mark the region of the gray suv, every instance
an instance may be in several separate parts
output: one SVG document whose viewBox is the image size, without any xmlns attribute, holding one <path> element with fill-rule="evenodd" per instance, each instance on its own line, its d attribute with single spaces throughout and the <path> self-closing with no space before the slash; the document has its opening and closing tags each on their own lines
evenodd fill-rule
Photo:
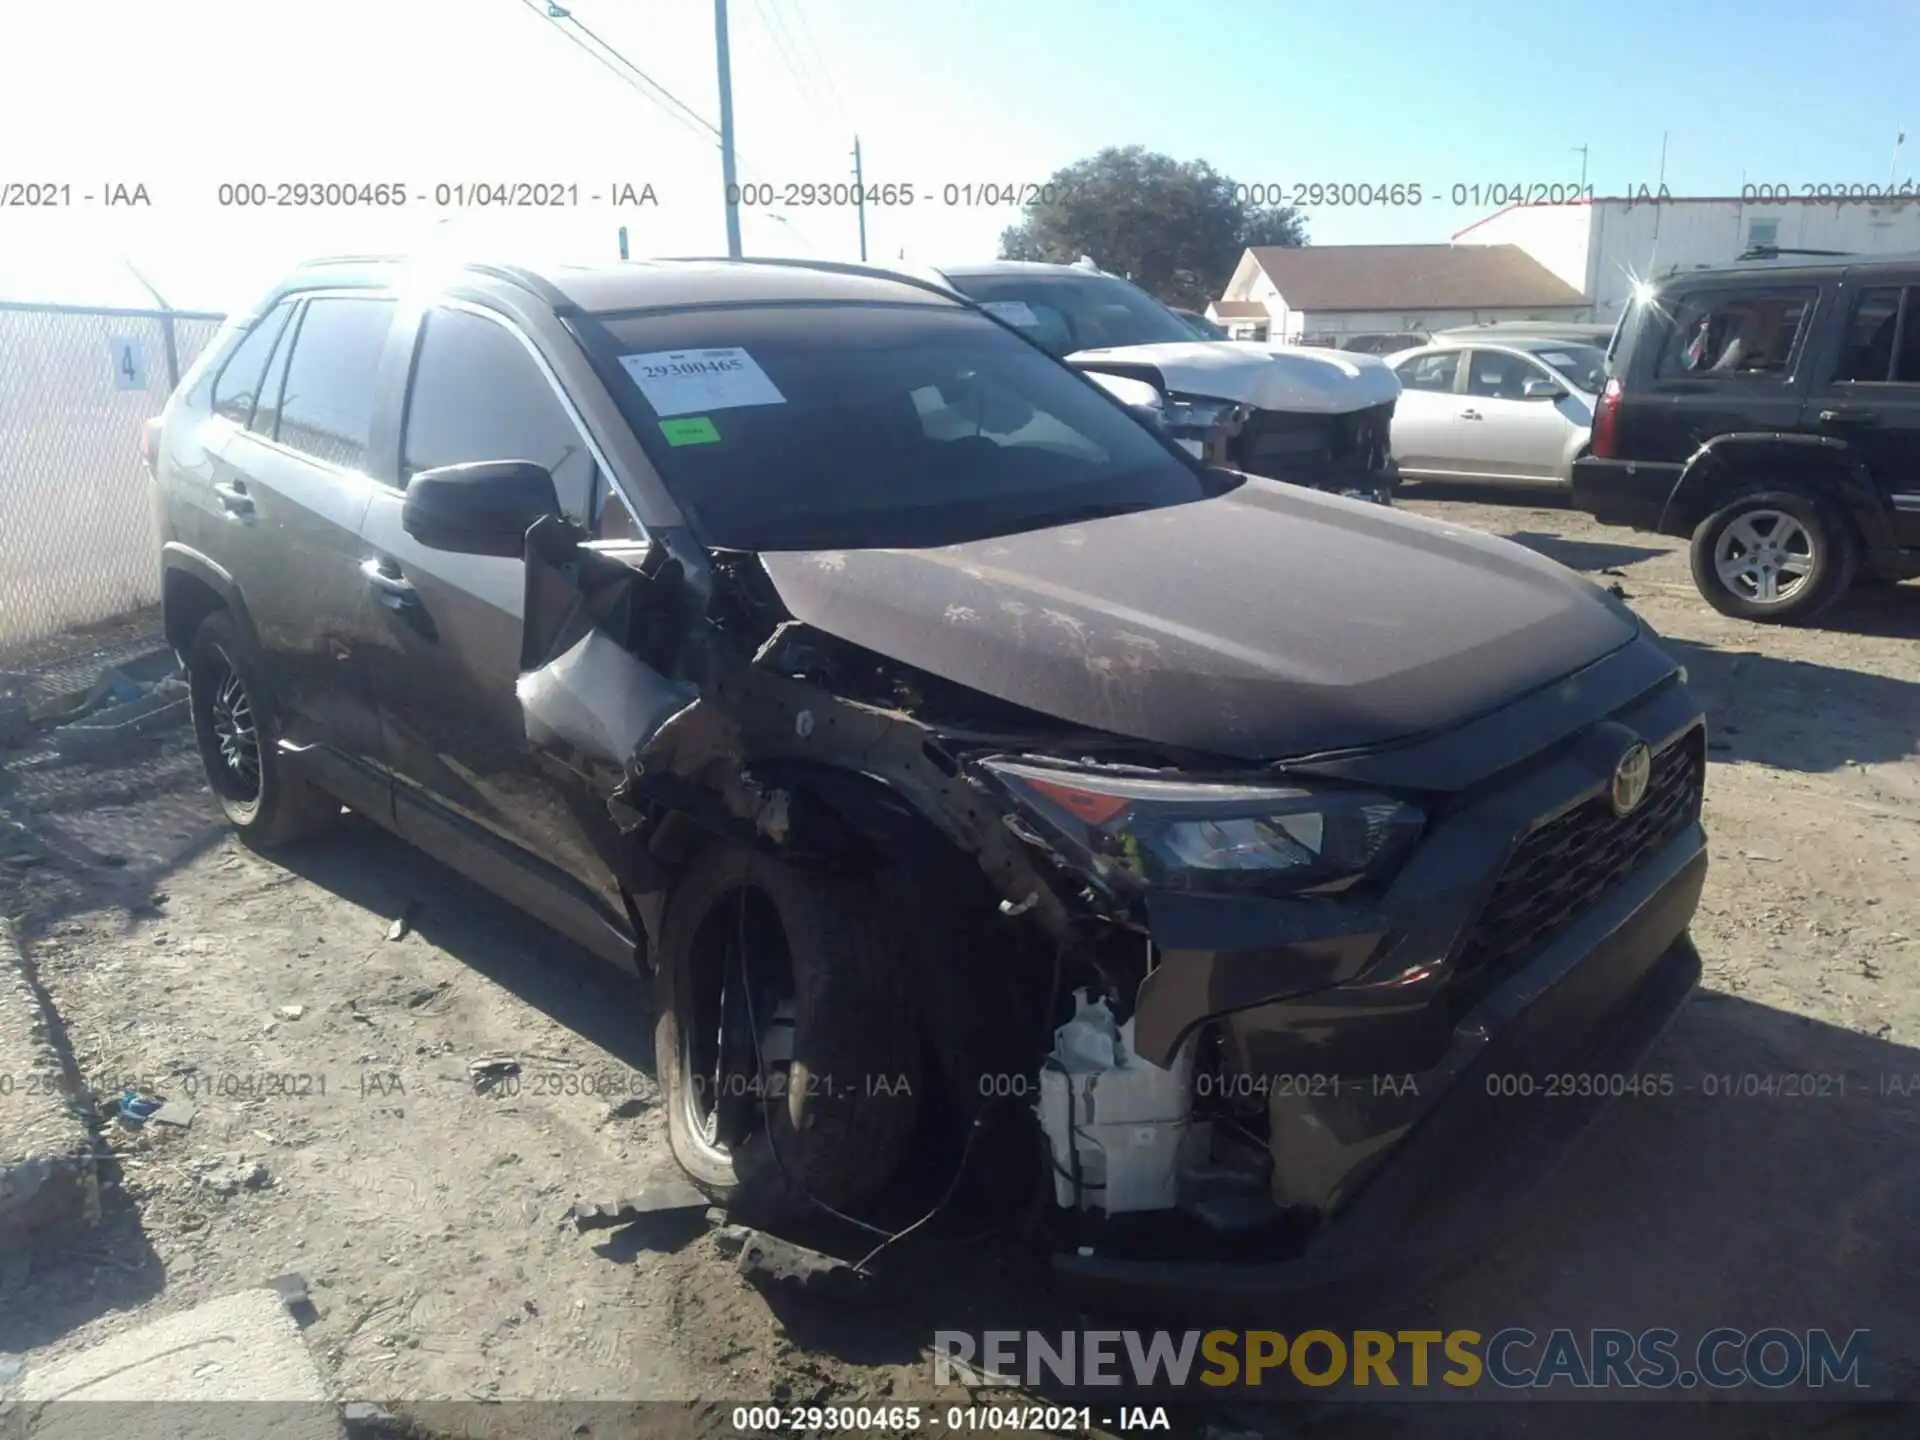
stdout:
<svg viewBox="0 0 1920 1440">
<path fill-rule="evenodd" d="M 940 285 L 850 266 L 718 261 L 420 272 L 396 261 L 320 261 L 287 278 L 201 357 L 147 437 L 161 503 L 166 631 L 190 676 L 194 725 L 212 788 L 236 828 L 261 846 L 326 830 L 351 806 L 658 987 L 655 1045 L 673 1153 L 710 1196 L 761 1224 L 835 1215 L 898 1231 L 902 1183 L 953 1189 L 989 1128 L 1006 1143 L 989 1176 L 1011 1215 L 1045 1191 L 1060 1264 L 1083 1279 L 1205 1293 L 1402 1263 L 1450 1202 L 1483 1216 L 1490 1180 L 1567 1136 L 1606 1089 L 1532 1109 L 1499 1075 L 1630 1070 L 1698 977 L 1687 929 L 1703 880 L 1704 721 L 1677 665 L 1619 601 L 1522 547 L 1316 490 L 1204 466 L 1010 324 Z"/>
</svg>

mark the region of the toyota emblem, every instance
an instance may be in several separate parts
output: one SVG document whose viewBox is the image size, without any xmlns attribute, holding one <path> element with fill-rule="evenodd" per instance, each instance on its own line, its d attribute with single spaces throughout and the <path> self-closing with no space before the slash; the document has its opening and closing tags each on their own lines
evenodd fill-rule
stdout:
<svg viewBox="0 0 1920 1440">
<path fill-rule="evenodd" d="M 1635 741 L 1622 756 L 1616 766 L 1611 780 L 1610 795 L 1613 808 L 1618 815 L 1625 816 L 1637 809 L 1644 799 L 1650 781 L 1652 757 L 1646 743 Z"/>
</svg>

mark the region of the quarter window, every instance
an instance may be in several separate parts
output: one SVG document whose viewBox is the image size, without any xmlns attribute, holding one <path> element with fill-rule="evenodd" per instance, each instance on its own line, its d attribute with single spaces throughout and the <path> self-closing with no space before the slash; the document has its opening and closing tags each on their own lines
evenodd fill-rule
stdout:
<svg viewBox="0 0 1920 1440">
<path fill-rule="evenodd" d="M 1850 313 L 1835 381 L 1920 384 L 1920 314 L 1915 314 L 1914 290 L 1885 287 L 1863 290 Z M 1904 319 L 1902 309 L 1903 294 L 1905 298 Z"/>
<path fill-rule="evenodd" d="M 1662 378 L 1781 378 L 1785 376 L 1817 292 L 1811 286 L 1707 291 L 1687 296 L 1680 302 L 1655 373 Z"/>
<path fill-rule="evenodd" d="M 563 511 L 584 522 L 594 517 L 596 466 L 580 432 L 546 375 L 518 337 L 503 325 L 462 310 L 436 310 L 426 320 L 408 405 L 403 446 L 403 477 L 439 466 L 486 460 L 523 460 L 541 464 L 551 472 Z"/>
<path fill-rule="evenodd" d="M 393 301 L 366 297 L 321 297 L 309 301 L 295 337 L 283 392 L 277 439 L 329 465 L 356 470 L 365 465 L 375 399 L 376 375 L 393 313 Z"/>
<path fill-rule="evenodd" d="M 277 340 L 292 309 L 292 301 L 278 305 L 259 321 L 239 343 L 220 371 L 212 392 L 213 411 L 243 427 L 251 423 L 261 389 L 261 382 Z"/>
<path fill-rule="evenodd" d="M 1461 352 L 1449 351 L 1425 355 L 1401 365 L 1396 371 L 1404 388 L 1441 392 L 1453 391 Z"/>
</svg>

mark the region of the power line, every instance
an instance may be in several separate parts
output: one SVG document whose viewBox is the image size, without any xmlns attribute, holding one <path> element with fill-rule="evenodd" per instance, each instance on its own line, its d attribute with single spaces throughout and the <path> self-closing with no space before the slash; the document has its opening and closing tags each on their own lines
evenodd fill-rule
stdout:
<svg viewBox="0 0 1920 1440">
<path fill-rule="evenodd" d="M 794 11 L 807 50 L 812 54 L 820 75 L 825 83 L 834 106 L 844 120 L 851 119 L 841 99 L 830 70 L 813 38 L 806 16 L 804 6 L 796 5 Z M 780 0 L 769 0 L 774 4 L 778 4 Z"/>
<path fill-rule="evenodd" d="M 689 119 L 717 143 L 719 130 L 669 92 L 584 25 L 567 10 L 556 16 L 546 13 L 532 0 L 520 0 L 521 4 L 537 16 L 550 21 L 569 20 L 631 73 L 625 73 L 603 54 L 555 23 L 552 29 L 686 127 Z"/>
<path fill-rule="evenodd" d="M 820 93 L 809 76 L 803 74 L 804 66 L 797 58 L 790 36 L 772 7 L 761 0 L 753 0 L 756 11 L 783 65 L 794 82 L 796 90 L 802 100 L 823 123 L 828 120 L 822 109 Z"/>
</svg>

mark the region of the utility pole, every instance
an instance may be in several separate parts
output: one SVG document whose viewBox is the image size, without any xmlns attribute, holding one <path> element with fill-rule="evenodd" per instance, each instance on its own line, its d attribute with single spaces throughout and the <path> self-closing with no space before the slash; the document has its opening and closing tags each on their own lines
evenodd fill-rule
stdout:
<svg viewBox="0 0 1920 1440">
<path fill-rule="evenodd" d="M 716 51 L 720 110 L 720 129 L 726 224 L 729 258 L 742 258 L 734 143 L 734 134 L 726 0 L 715 0 Z"/>
<path fill-rule="evenodd" d="M 1890 168 L 1889 191 L 1893 191 L 1897 187 L 1900 156 L 1906 138 L 1904 132 L 1898 132 L 1894 143 Z"/>
<path fill-rule="evenodd" d="M 1583 195 L 1586 188 L 1587 175 L 1588 145 L 1584 144 L 1574 147 L 1570 147 L 1572 151 L 1581 155 L 1582 159 L 1579 187 Z"/>
<path fill-rule="evenodd" d="M 856 206 L 858 215 L 859 233 L 860 259 L 863 264 L 868 260 L 867 250 L 861 153 L 859 138 L 856 134 L 852 151 Z"/>
</svg>

